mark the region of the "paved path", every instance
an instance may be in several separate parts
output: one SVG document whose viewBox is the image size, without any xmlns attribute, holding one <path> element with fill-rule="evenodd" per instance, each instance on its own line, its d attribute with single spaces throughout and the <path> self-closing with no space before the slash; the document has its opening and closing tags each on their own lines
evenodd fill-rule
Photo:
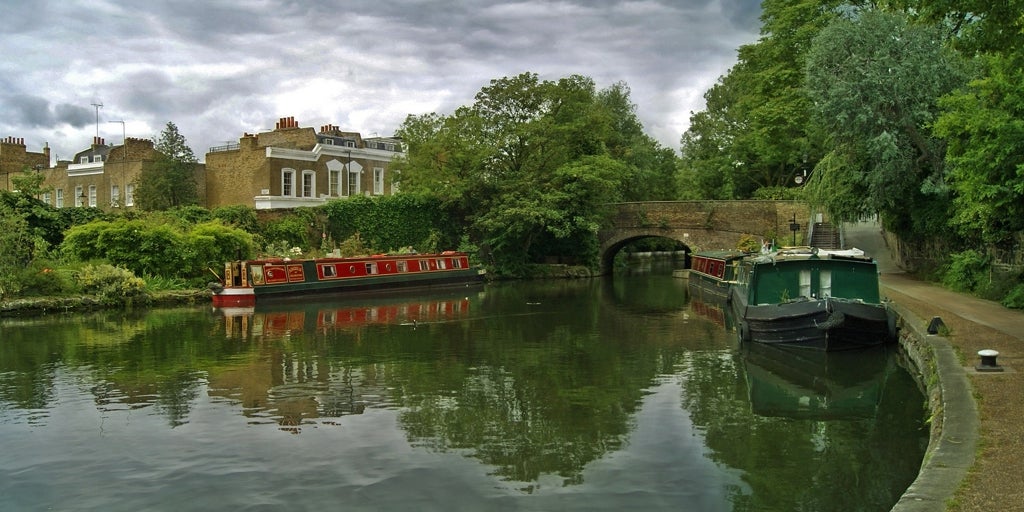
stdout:
<svg viewBox="0 0 1024 512">
<path fill-rule="evenodd" d="M 916 279 L 904 273 L 894 264 L 877 223 L 861 223 L 846 226 L 846 246 L 861 248 L 879 262 L 883 294 L 927 321 L 936 316 L 940 317 L 951 332 L 947 337 L 960 359 L 978 402 L 981 424 L 981 439 L 977 458 L 963 485 L 946 508 L 952 511 L 1024 511 L 1024 413 L 1024 312 L 1006 309 L 998 303 L 956 293 Z M 983 349 L 993 349 L 1001 353 L 997 361 L 1006 371 L 999 373 L 980 373 L 973 370 L 979 359 L 976 352 Z"/>
</svg>

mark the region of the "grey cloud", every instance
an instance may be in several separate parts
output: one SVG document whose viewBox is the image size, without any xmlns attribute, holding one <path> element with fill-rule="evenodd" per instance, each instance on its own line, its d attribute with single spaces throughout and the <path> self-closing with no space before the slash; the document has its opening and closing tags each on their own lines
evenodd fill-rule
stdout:
<svg viewBox="0 0 1024 512">
<path fill-rule="evenodd" d="M 92 111 L 77 105 L 61 103 L 52 106 L 48 100 L 37 96 L 23 95 L 12 95 L 0 99 L 0 103 L 3 107 L 3 111 L 7 112 L 15 122 L 34 128 L 53 128 L 62 123 L 77 128 L 83 127 L 93 122 L 95 117 Z"/>
</svg>

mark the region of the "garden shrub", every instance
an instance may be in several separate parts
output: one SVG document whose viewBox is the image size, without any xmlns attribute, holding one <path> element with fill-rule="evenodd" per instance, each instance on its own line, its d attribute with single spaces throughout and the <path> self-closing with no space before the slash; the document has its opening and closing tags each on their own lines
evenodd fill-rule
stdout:
<svg viewBox="0 0 1024 512">
<path fill-rule="evenodd" d="M 145 302 L 149 300 L 144 280 L 134 275 L 130 270 L 106 264 L 98 265 L 85 265 L 78 274 L 78 283 L 84 293 L 94 295 L 102 304 L 130 304 L 140 301 Z"/>
</svg>

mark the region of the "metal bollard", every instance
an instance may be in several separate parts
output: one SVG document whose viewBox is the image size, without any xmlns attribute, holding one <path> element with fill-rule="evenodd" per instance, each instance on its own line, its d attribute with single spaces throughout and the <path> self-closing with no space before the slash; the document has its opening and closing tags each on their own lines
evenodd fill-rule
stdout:
<svg viewBox="0 0 1024 512">
<path fill-rule="evenodd" d="M 974 368 L 980 372 L 1001 372 L 1005 370 L 997 364 L 996 360 L 999 353 L 998 351 L 989 349 L 983 349 L 978 352 L 980 359 L 980 363 Z"/>
</svg>

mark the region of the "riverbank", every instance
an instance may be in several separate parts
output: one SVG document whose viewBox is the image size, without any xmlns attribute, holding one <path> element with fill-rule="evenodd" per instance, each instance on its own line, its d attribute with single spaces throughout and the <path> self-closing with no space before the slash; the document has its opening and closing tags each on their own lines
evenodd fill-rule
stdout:
<svg viewBox="0 0 1024 512">
<path fill-rule="evenodd" d="M 944 327 L 937 336 L 919 332 L 920 338 L 946 357 L 938 383 L 943 394 L 941 404 L 932 403 L 932 415 L 942 415 L 946 434 L 955 422 L 957 429 L 969 428 L 969 422 L 978 421 L 978 440 L 953 436 L 942 441 L 935 438 L 922 468 L 922 477 L 934 479 L 928 495 L 912 485 L 897 510 L 976 511 L 1024 511 L 1024 487 L 1020 487 L 1020 469 L 1024 456 L 1024 425 L 1019 421 L 1024 414 L 1024 339 L 1024 312 L 1008 309 L 997 303 L 953 292 L 906 275 L 892 261 L 876 224 L 856 224 L 846 228 L 847 245 L 861 248 L 878 260 L 883 294 L 904 310 L 905 320 L 915 323 L 919 331 L 934 318 L 940 318 Z M 998 363 L 1004 372 L 977 372 L 975 366 L 980 363 L 978 350 L 991 349 L 999 352 Z M 959 453 L 956 461 L 942 460 L 950 450 Z M 967 387 L 961 392 L 950 389 L 963 381 Z"/>
<path fill-rule="evenodd" d="M 185 305 L 210 302 L 210 291 L 205 289 L 190 289 L 188 290 L 167 290 L 150 293 L 145 299 L 141 300 L 136 299 L 129 303 L 113 305 L 105 303 L 92 296 L 46 297 L 30 297 L 0 302 L 0 317 L 25 316 L 32 316 L 98 310 L 103 309 L 160 306 Z"/>
</svg>

